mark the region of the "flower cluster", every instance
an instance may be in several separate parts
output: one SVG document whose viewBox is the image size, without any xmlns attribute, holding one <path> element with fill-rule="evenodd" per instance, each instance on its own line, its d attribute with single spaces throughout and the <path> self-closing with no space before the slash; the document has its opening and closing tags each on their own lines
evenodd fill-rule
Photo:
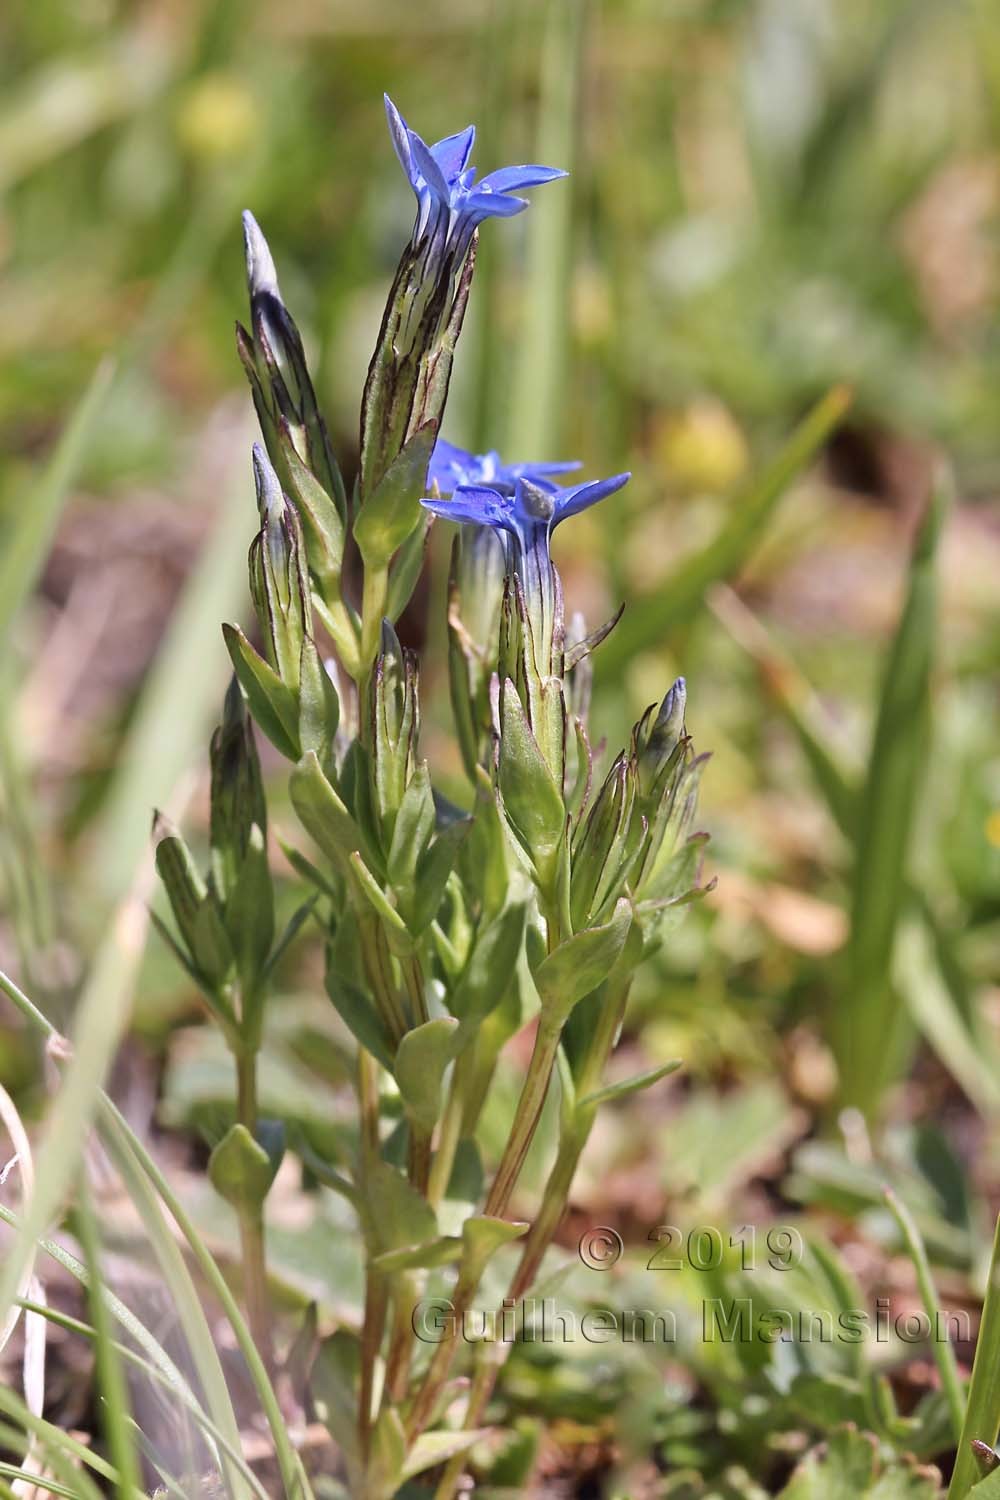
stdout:
<svg viewBox="0 0 1000 1500">
<path fill-rule="evenodd" d="M 502 537 L 509 575 L 518 581 L 532 632 L 538 670 L 548 673 L 562 644 L 557 638 L 559 583 L 549 554 L 552 531 L 563 521 L 587 509 L 622 488 L 631 476 L 626 472 L 606 479 L 561 488 L 548 480 L 552 473 L 564 472 L 570 465 L 544 466 L 548 473 L 539 474 L 539 466 L 524 465 L 513 468 L 497 468 L 501 483 L 460 483 L 447 500 L 424 498 L 421 502 L 428 511 L 448 520 L 487 527 Z M 475 461 L 483 469 L 490 467 L 494 455 Z"/>
<path fill-rule="evenodd" d="M 362 398 L 360 464 L 350 503 L 269 248 L 254 218 L 244 219 L 251 324 L 237 335 L 264 441 L 252 453 L 259 522 L 248 558 L 258 646 L 236 624 L 223 627 L 236 678 L 212 753 L 212 873 L 203 879 L 175 830 L 158 822 L 158 862 L 177 925 L 176 949 L 223 1031 L 237 1067 L 236 1122 L 213 1153 L 212 1180 L 240 1216 L 245 1294 L 255 1337 L 268 1345 L 263 1211 L 275 1168 L 256 1109 L 256 1070 L 273 967 L 307 914 L 324 929 L 326 992 L 355 1051 L 358 1113 L 357 1148 L 333 1164 L 312 1143 L 295 1144 L 318 1179 L 338 1188 L 356 1213 L 368 1287 L 360 1335 L 341 1329 L 319 1354 L 328 1381 L 317 1405 L 340 1446 L 353 1495 L 388 1500 L 456 1435 L 424 1432 L 441 1410 L 458 1346 L 447 1340 L 422 1364 L 409 1316 L 428 1269 L 453 1267 L 456 1317 L 469 1305 L 491 1257 L 512 1239 L 524 1241 L 511 1295 L 523 1295 L 555 1234 L 577 1162 L 593 1123 L 635 968 L 666 931 L 669 916 L 697 893 L 701 838 L 689 836 L 701 769 L 686 733 L 683 679 L 641 717 L 608 767 L 592 752 L 587 725 L 592 653 L 616 621 L 589 632 L 579 615 L 564 625 L 562 585 L 550 551 L 555 528 L 622 489 L 630 475 L 578 482 L 575 462 L 504 462 L 496 451 L 476 456 L 439 439 L 452 362 L 473 277 L 477 225 L 524 209 L 517 191 L 563 175 L 549 167 L 511 167 L 475 180 L 472 128 L 428 146 L 386 101 L 394 146 L 418 200 L 417 221 L 392 285 Z M 453 538 L 448 610 L 449 685 L 458 745 L 469 782 L 457 805 L 435 788 L 421 751 L 419 663 L 395 629 L 419 578 L 432 517 L 460 523 Z M 503 1047 L 530 1020 L 537 1020 L 531 1059 L 482 1203 L 456 1227 L 453 1179 L 479 1150 L 482 1117 Z M 289 801 L 310 846 L 283 849 L 310 896 L 276 942 L 265 802 L 250 719 L 290 764 Z M 510 1219 L 511 1201 L 556 1071 L 562 1091 L 557 1159 L 532 1226 Z M 477 1384 L 464 1423 L 475 1430 L 490 1390 Z M 449 1469 L 436 1493 L 451 1500 L 459 1474 Z M 627 1092 L 655 1080 L 647 1075 L 615 1086 Z M 357 580 L 343 566 L 348 554 L 359 561 Z"/>
</svg>

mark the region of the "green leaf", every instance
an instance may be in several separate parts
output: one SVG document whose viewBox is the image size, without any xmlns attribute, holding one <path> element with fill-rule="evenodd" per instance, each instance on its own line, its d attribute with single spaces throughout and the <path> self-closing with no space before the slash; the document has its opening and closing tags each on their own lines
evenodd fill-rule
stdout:
<svg viewBox="0 0 1000 1500">
<path fill-rule="evenodd" d="M 365 1489 L 374 1496 L 393 1496 L 397 1494 L 402 1478 L 402 1471 L 406 1453 L 406 1438 L 399 1412 L 391 1404 L 383 1407 L 376 1422 L 372 1435 Z"/>
<path fill-rule="evenodd" d="M 456 1056 L 475 1038 L 483 1022 L 501 1001 L 515 979 L 527 918 L 528 907 L 526 900 L 513 900 L 490 922 L 477 933 L 475 945 L 450 1000 L 450 1007 L 461 1023 L 454 1040 L 453 1051 Z"/>
<path fill-rule="evenodd" d="M 938 1500 L 938 1471 L 917 1467 L 905 1459 L 901 1462 L 891 1457 L 884 1462 L 880 1457 L 878 1441 L 872 1434 L 846 1426 L 832 1433 L 824 1445 L 808 1454 L 780 1495 L 780 1500 Z"/>
<path fill-rule="evenodd" d="M 968 1494 L 976 1500 L 1000 1500 L 1000 1467 L 998 1467 L 972 1487 Z"/>
<path fill-rule="evenodd" d="M 399 1044 L 395 1059 L 394 1072 L 407 1113 L 417 1125 L 427 1132 L 432 1131 L 440 1116 L 442 1083 L 445 1071 L 453 1055 L 452 1045 L 459 1023 L 454 1017 L 443 1017 L 430 1020 L 406 1033 Z"/>
<path fill-rule="evenodd" d="M 365 501 L 355 522 L 354 535 L 366 567 L 375 570 L 385 568 L 394 554 L 420 523 L 422 515 L 420 503 L 425 487 L 427 469 L 436 436 L 435 424 L 426 424 L 413 435 L 395 458 L 373 493 Z"/>
<path fill-rule="evenodd" d="M 337 971 L 328 962 L 325 979 L 327 994 L 341 1018 L 359 1044 L 387 1069 L 392 1069 L 392 1049 L 383 1024 L 368 996 L 355 984 Z"/>
<path fill-rule="evenodd" d="M 236 1209 L 247 1208 L 258 1208 L 264 1201 L 274 1180 L 274 1165 L 267 1151 L 253 1137 L 244 1125 L 234 1124 L 210 1154 L 208 1166 L 209 1177 L 217 1192 Z"/>
<path fill-rule="evenodd" d="M 294 695 L 264 659 L 256 652 L 239 626 L 225 623 L 222 628 L 225 641 L 236 675 L 246 696 L 250 711 L 255 721 L 279 751 L 290 760 L 297 761 L 301 753 L 298 743 L 298 712 Z"/>
<path fill-rule="evenodd" d="M 595 989 L 610 973 L 623 949 L 633 922 L 633 909 L 627 898 L 622 898 L 616 906 L 610 922 L 574 935 L 548 955 L 534 972 L 533 977 L 542 1006 L 567 1014 L 578 1001 Z"/>
<path fill-rule="evenodd" d="M 399 805 L 387 860 L 387 870 L 390 883 L 401 898 L 401 904 L 412 902 L 418 866 L 434 834 L 436 819 L 430 776 L 426 763 L 421 763 L 414 772 Z"/>
<path fill-rule="evenodd" d="M 503 684 L 501 702 L 501 728 L 499 758 L 499 785 L 504 808 L 517 835 L 532 859 L 544 888 L 551 888 L 565 835 L 567 819 L 562 797 L 540 748 L 528 724 L 513 682 L 508 677 Z"/>
<path fill-rule="evenodd" d="M 324 592 L 340 598 L 340 572 L 344 547 L 344 524 L 334 500 L 302 460 L 296 450 L 288 423 L 280 417 L 278 429 L 280 453 L 284 463 L 284 475 L 291 498 L 295 501 L 302 526 L 309 566 Z"/>
<path fill-rule="evenodd" d="M 165 889 L 176 923 L 190 954 L 194 957 L 197 916 L 208 895 L 206 884 L 183 838 L 170 821 L 157 813 L 153 831 L 156 868 Z"/>
<path fill-rule="evenodd" d="M 858 822 L 845 988 L 836 1012 L 834 1040 L 841 1082 L 841 1101 L 873 1116 L 899 1056 L 899 996 L 892 982 L 891 965 L 896 932 L 905 899 L 905 869 L 929 745 L 930 721 L 930 683 L 936 632 L 935 555 L 949 499 L 944 483 L 937 483 L 914 548 L 907 598 L 886 663 L 877 720 Z"/>
<path fill-rule="evenodd" d="M 464 818 L 459 822 L 453 823 L 441 831 L 421 857 L 417 867 L 413 898 L 408 917 L 408 924 L 414 936 L 421 935 L 438 915 L 449 878 L 456 865 L 460 846 L 470 833 L 471 820 Z"/>
<path fill-rule="evenodd" d="M 438 1239 L 438 1229 L 435 1213 L 426 1200 L 397 1169 L 385 1162 L 379 1162 L 367 1176 L 365 1210 L 371 1244 L 377 1253 L 392 1250 L 407 1249 Z"/>
<path fill-rule="evenodd" d="M 234 951 L 245 997 L 251 995 L 264 971 L 271 950 L 275 928 L 274 893 L 264 836 L 259 826 L 253 824 L 235 882 L 226 902 L 224 914 L 225 926 Z"/>
<path fill-rule="evenodd" d="M 317 1414 L 343 1452 L 349 1467 L 356 1467 L 358 1463 L 357 1414 L 357 1395 L 360 1379 L 360 1346 L 356 1335 L 341 1328 L 331 1337 L 322 1342 L 311 1372 L 310 1394 L 317 1407 Z"/>
<path fill-rule="evenodd" d="M 477 1286 L 489 1261 L 499 1249 L 526 1234 L 531 1226 L 527 1222 L 511 1221 L 485 1215 L 472 1215 L 462 1223 L 463 1252 L 462 1277 Z"/>
<path fill-rule="evenodd" d="M 360 852 L 356 851 L 349 856 L 347 868 L 355 889 L 363 896 L 382 923 L 390 944 L 396 953 L 407 954 L 412 951 L 412 941 L 403 920 L 369 870 Z"/>
<path fill-rule="evenodd" d="M 232 945 L 214 896 L 211 892 L 202 903 L 196 915 L 194 927 L 194 958 L 199 969 L 211 982 L 214 987 L 220 990 L 231 980 L 235 957 Z"/>
<path fill-rule="evenodd" d="M 580 1099 L 580 1108 L 593 1108 L 614 1100 L 622 1099 L 647 1088 L 676 1071 L 682 1064 L 681 1059 L 674 1059 L 660 1066 L 626 1080 L 608 1085 Z"/>
<path fill-rule="evenodd" d="M 428 517 L 423 525 L 418 525 L 403 544 L 395 559 L 391 570 L 386 608 L 386 615 L 395 624 L 409 603 L 423 567 L 430 533 Z"/>
<path fill-rule="evenodd" d="M 488 1429 L 466 1429 L 461 1431 L 445 1430 L 423 1433 L 412 1446 L 402 1468 L 400 1477 L 404 1482 L 429 1469 L 444 1463 L 458 1454 L 465 1452 L 483 1437 Z"/>
<path fill-rule="evenodd" d="M 463 1243 L 459 1237 L 446 1236 L 423 1243 L 384 1252 L 372 1259 L 372 1265 L 387 1274 L 403 1271 L 422 1269 L 436 1269 L 456 1262 L 461 1258 Z"/>
<path fill-rule="evenodd" d="M 314 641 L 308 636 L 303 639 L 300 662 L 298 738 L 302 752 L 314 751 L 323 770 L 332 770 L 334 766 L 334 742 L 339 722 L 340 708 L 339 699 L 333 681 L 321 661 Z"/>
<path fill-rule="evenodd" d="M 347 869 L 351 855 L 363 847 L 359 828 L 339 795 L 325 775 L 314 751 L 308 751 L 294 768 L 290 780 L 291 801 L 301 822 L 318 846 L 334 865 L 343 870 Z"/>
</svg>

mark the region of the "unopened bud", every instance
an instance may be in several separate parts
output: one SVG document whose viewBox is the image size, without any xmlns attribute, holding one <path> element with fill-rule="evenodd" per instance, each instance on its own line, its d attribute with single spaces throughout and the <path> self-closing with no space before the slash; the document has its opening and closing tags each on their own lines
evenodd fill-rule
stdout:
<svg viewBox="0 0 1000 1500">
<path fill-rule="evenodd" d="M 298 688 L 302 645 L 305 635 L 312 633 L 310 594 L 301 527 L 295 507 L 283 494 L 278 478 L 262 446 L 254 444 L 253 463 L 261 529 L 250 547 L 250 587 L 261 628 L 265 637 L 271 664 L 288 687 L 294 691 Z"/>
</svg>

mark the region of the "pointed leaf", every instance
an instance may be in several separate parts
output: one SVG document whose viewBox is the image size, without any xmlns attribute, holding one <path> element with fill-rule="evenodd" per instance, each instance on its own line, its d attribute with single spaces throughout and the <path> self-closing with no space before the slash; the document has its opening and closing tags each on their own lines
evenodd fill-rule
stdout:
<svg viewBox="0 0 1000 1500">
<path fill-rule="evenodd" d="M 297 739 L 297 709 L 294 696 L 270 666 L 254 649 L 241 629 L 235 625 L 223 624 L 223 633 L 235 673 L 246 696 L 250 711 L 255 721 L 279 751 L 289 759 L 298 760 L 300 752 Z"/>
<path fill-rule="evenodd" d="M 527 721 L 513 682 L 507 678 L 502 688 L 499 760 L 499 784 L 504 808 L 518 836 L 534 862 L 542 879 L 550 878 L 565 834 L 566 815 L 562 797 Z"/>
<path fill-rule="evenodd" d="M 371 1241 L 377 1253 L 392 1250 L 407 1249 L 438 1239 L 438 1229 L 435 1213 L 426 1200 L 397 1169 L 381 1161 L 368 1176 L 365 1208 Z"/>
<path fill-rule="evenodd" d="M 366 566 L 371 569 L 385 568 L 397 550 L 420 524 L 422 516 L 420 501 L 426 487 L 426 474 L 436 433 L 435 425 L 428 423 L 413 435 L 395 458 L 373 493 L 365 499 L 354 526 L 354 535 Z"/>
<path fill-rule="evenodd" d="M 392 1066 L 392 1048 L 382 1021 L 368 997 L 358 986 L 337 971 L 328 963 L 325 981 L 327 993 L 339 1015 L 359 1044 L 389 1070 Z"/>
<path fill-rule="evenodd" d="M 461 1258 L 463 1243 L 460 1237 L 451 1236 L 439 1238 L 425 1243 L 385 1252 L 373 1258 L 371 1264 L 386 1274 L 417 1269 L 436 1269 L 456 1262 Z"/>
<path fill-rule="evenodd" d="M 324 774 L 314 751 L 308 751 L 293 770 L 290 780 L 291 800 L 302 823 L 323 853 L 340 869 L 346 869 L 351 855 L 362 847 L 360 830 L 335 789 Z"/>
<path fill-rule="evenodd" d="M 430 1020 L 406 1033 L 399 1044 L 394 1065 L 394 1072 L 407 1113 L 424 1131 L 431 1132 L 440 1117 L 442 1084 L 446 1069 L 452 1057 L 452 1042 L 459 1023 L 455 1018 L 449 1016 Z"/>
<path fill-rule="evenodd" d="M 401 1479 L 406 1481 L 427 1470 L 444 1463 L 453 1457 L 468 1450 L 486 1434 L 489 1429 L 466 1429 L 457 1431 L 445 1430 L 423 1433 L 411 1447 L 401 1472 Z"/>
<path fill-rule="evenodd" d="M 674 1059 L 660 1066 L 628 1079 L 604 1087 L 583 1097 L 580 1101 L 580 1109 L 586 1109 L 597 1107 L 612 1100 L 622 1099 L 647 1088 L 676 1071 L 682 1064 L 680 1059 Z"/>
<path fill-rule="evenodd" d="M 452 1043 L 455 1056 L 475 1037 L 482 1023 L 501 1001 L 515 978 L 518 958 L 521 951 L 528 910 L 526 901 L 514 900 L 477 934 L 476 943 L 451 999 L 451 1008 L 462 1023 Z"/>
<path fill-rule="evenodd" d="M 632 904 L 624 898 L 616 904 L 613 918 L 604 925 L 584 930 L 569 939 L 543 960 L 533 976 L 542 1006 L 568 1014 L 574 1005 L 598 986 L 610 973 L 623 949 L 633 921 Z"/>
<path fill-rule="evenodd" d="M 263 1146 L 256 1141 L 243 1124 L 235 1124 L 212 1151 L 208 1165 L 209 1177 L 217 1192 L 235 1208 L 258 1208 L 264 1201 L 274 1180 L 275 1168 L 271 1158 Z"/>
<path fill-rule="evenodd" d="M 488 1262 L 499 1249 L 526 1234 L 531 1226 L 527 1222 L 511 1221 L 484 1215 L 474 1215 L 463 1221 L 462 1236 L 464 1248 L 462 1268 L 462 1278 L 477 1285 Z"/>
</svg>

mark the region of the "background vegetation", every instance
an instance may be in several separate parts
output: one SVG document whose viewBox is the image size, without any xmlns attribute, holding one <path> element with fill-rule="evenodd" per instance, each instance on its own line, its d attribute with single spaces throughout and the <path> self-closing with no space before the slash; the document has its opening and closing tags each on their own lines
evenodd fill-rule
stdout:
<svg viewBox="0 0 1000 1500">
<path fill-rule="evenodd" d="M 202 1173 L 229 1106 L 228 1071 L 180 972 L 143 924 L 146 843 L 154 803 L 205 820 L 205 747 L 226 683 L 220 619 L 247 618 L 244 552 L 253 528 L 249 406 L 231 335 L 245 302 L 238 210 L 252 207 L 274 251 L 346 472 L 356 459 L 356 397 L 412 205 L 384 131 L 383 88 L 429 140 L 477 120 L 480 164 L 540 159 L 572 168 L 573 181 L 484 247 L 456 373 L 448 436 L 518 458 L 582 457 L 592 475 L 633 468 L 633 485 L 558 539 L 568 598 L 594 622 L 627 600 L 623 624 L 596 656 L 596 713 L 612 738 L 683 671 L 695 744 L 714 750 L 700 805 L 718 890 L 692 914 L 633 1003 L 621 1071 L 683 1057 L 681 1074 L 606 1113 L 577 1185 L 566 1250 L 592 1225 L 615 1226 L 628 1250 L 613 1274 L 577 1269 L 568 1286 L 581 1305 L 673 1307 L 687 1331 L 675 1348 L 525 1350 L 510 1366 L 503 1397 L 523 1431 L 492 1483 L 518 1486 L 544 1418 L 539 1491 L 740 1496 L 778 1491 L 803 1450 L 847 1420 L 879 1433 L 888 1469 L 903 1452 L 949 1469 L 955 1439 L 928 1347 L 706 1346 L 694 1312 L 740 1271 L 646 1271 L 656 1225 L 796 1226 L 809 1250 L 795 1274 L 747 1273 L 752 1294 L 807 1307 L 920 1305 L 920 1288 L 881 1184 L 890 1181 L 913 1210 L 945 1305 L 978 1313 L 1000 1190 L 998 615 L 998 265 L 1000 34 L 988 0 L 585 0 L 396 1 L 184 0 L 174 4 L 12 0 L 0 14 L 0 797 L 1 965 L 61 1028 L 88 1005 L 95 1080 L 122 1040 L 109 1088 L 211 1246 L 224 1259 L 234 1227 Z M 285 963 L 282 999 L 271 1008 L 264 1097 L 320 1145 L 350 1127 L 344 1044 L 307 935 Z M 291 1311 L 314 1299 L 325 1328 L 357 1317 L 354 1248 L 336 1233 L 339 1205 L 289 1158 L 270 1204 L 276 1288 Z M 109 1286 L 160 1325 L 167 1303 L 151 1272 L 145 1229 L 99 1158 L 95 1183 Z M 424 745 L 437 774 L 451 775 L 441 643 L 446 545 L 436 537 L 405 638 L 427 649 Z M 44 1116 L 53 1070 L 31 1027 L 0 1007 L 0 1082 L 30 1125 Z M 87 1341 L 50 1333 L 46 1416 L 66 1431 L 95 1424 Z M 136 1416 L 176 1457 L 184 1424 L 146 1390 Z M 80 1316 L 71 1276 L 45 1267 L 51 1300 Z M 238 1419 L 253 1426 L 251 1394 L 237 1390 Z"/>
</svg>

